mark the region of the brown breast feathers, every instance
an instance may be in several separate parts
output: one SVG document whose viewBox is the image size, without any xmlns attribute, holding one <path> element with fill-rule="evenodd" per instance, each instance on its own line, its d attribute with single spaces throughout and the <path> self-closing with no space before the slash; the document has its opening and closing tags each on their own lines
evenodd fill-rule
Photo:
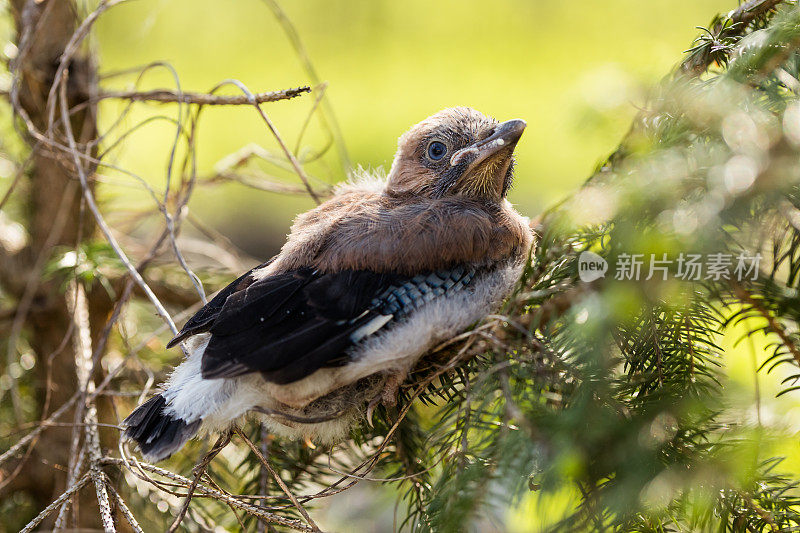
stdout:
<svg viewBox="0 0 800 533">
<path fill-rule="evenodd" d="M 394 272 L 408 274 L 445 268 L 461 263 L 484 264 L 526 254 L 532 241 L 531 231 L 523 218 L 506 203 L 497 204 L 456 197 L 434 199 L 414 197 L 394 197 L 376 190 L 350 186 L 344 189 L 334 198 L 297 218 L 287 241 L 269 271 L 275 273 L 310 266 L 327 272 L 348 269 L 366 269 L 378 272 Z"/>
</svg>

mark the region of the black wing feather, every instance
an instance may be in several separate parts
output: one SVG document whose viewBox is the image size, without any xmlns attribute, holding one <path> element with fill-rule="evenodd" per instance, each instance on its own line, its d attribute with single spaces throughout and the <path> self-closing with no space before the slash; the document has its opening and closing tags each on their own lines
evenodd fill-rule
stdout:
<svg viewBox="0 0 800 533">
<path fill-rule="evenodd" d="M 169 346 L 197 333 L 210 332 L 211 337 L 203 355 L 201 369 L 204 378 L 232 377 L 253 372 L 261 372 L 268 381 L 279 383 L 291 383 L 309 375 L 321 367 L 341 364 L 347 360 L 346 351 L 354 345 L 353 332 L 379 315 L 375 300 L 383 292 L 408 280 L 407 276 L 360 271 L 346 271 L 322 274 L 306 268 L 254 280 L 249 272 L 225 288 L 190 320 Z"/>
<path fill-rule="evenodd" d="M 249 330 L 255 326 L 272 324 L 286 318 L 298 304 L 298 293 L 308 282 L 308 272 L 291 272 L 283 274 L 275 275 L 250 284 L 244 289 L 230 295 L 224 305 L 217 314 L 209 331 L 216 335 L 234 335 Z"/>
<path fill-rule="evenodd" d="M 273 258 L 268 261 L 252 269 L 238 278 L 223 289 L 209 302 L 187 321 L 177 336 L 167 343 L 167 348 L 172 348 L 180 342 L 193 335 L 200 333 L 207 332 L 227 300 L 234 293 L 242 290 L 254 282 L 253 277 L 251 275 L 253 271 L 264 267 L 270 264 L 275 258 Z"/>
</svg>

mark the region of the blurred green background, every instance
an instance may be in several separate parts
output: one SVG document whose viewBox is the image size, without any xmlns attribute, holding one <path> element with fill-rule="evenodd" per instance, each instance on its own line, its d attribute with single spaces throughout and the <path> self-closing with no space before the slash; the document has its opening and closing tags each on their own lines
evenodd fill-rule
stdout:
<svg viewBox="0 0 800 533">
<path fill-rule="evenodd" d="M 510 197 L 524 214 L 534 215 L 571 191 L 590 174 L 595 164 L 615 147 L 650 87 L 667 73 L 698 33 L 694 26 L 708 22 L 713 14 L 737 7 L 734 0 L 616 0 L 605 1 L 503 0 L 492 2 L 467 1 L 307 0 L 280 3 L 294 25 L 321 80 L 329 82 L 326 98 L 339 123 L 349 157 L 354 165 L 389 168 L 399 135 L 417 121 L 445 107 L 467 104 L 501 120 L 517 117 L 527 119 L 529 126 L 518 149 L 517 183 Z M 237 78 L 253 91 L 266 91 L 313 83 L 267 3 L 255 0 L 220 3 L 212 0 L 137 1 L 114 8 L 100 19 L 97 35 L 103 73 L 162 60 L 173 65 L 184 91 L 205 91 L 226 78 Z M 249 190 L 237 185 L 200 190 L 191 206 L 193 213 L 221 229 L 252 254 L 267 258 L 280 245 L 293 215 L 311 206 L 311 201 Z M 217 161 L 249 143 L 276 146 L 260 118 L 250 109 L 225 107 L 204 109 L 199 138 L 199 174 L 209 173 Z M 154 184 L 162 184 L 175 126 L 156 120 L 127 139 L 118 163 Z M 293 100 L 264 106 L 291 147 L 315 99 L 312 94 Z M 340 159 L 333 148 L 308 171 L 330 182 L 346 178 Z M 145 76 L 141 88 L 176 87 L 168 70 L 158 67 Z M 313 122 L 304 142 L 318 150 L 326 143 Z M 116 104 L 107 101 L 101 110 L 107 124 L 116 116 Z M 176 115 L 175 106 L 152 106 L 152 114 Z M 109 79 L 105 86 L 124 88 L 131 78 Z M 140 105 L 127 122 L 128 127 L 145 116 Z M 123 199 L 128 209 L 134 193 L 126 190 Z"/>
<path fill-rule="evenodd" d="M 680 59 L 699 31 L 694 26 L 707 23 L 715 13 L 736 8 L 735 0 L 591 0 L 410 1 L 369 1 L 307 0 L 280 3 L 302 41 L 319 79 L 329 83 L 324 96 L 340 127 L 349 160 L 356 166 L 389 169 L 398 136 L 414 123 L 446 106 L 469 105 L 502 120 L 519 117 L 530 124 L 518 148 L 517 182 L 510 196 L 520 211 L 531 217 L 577 188 L 589 176 L 597 162 L 614 149 L 648 92 Z M 205 92 L 222 80 L 235 77 L 256 93 L 314 83 L 267 3 L 256 0 L 220 3 L 211 0 L 142 0 L 111 9 L 98 24 L 97 39 L 103 73 L 163 60 L 173 66 L 183 90 Z M 294 215 L 314 205 L 310 200 L 249 189 L 238 184 L 199 188 L 190 205 L 192 214 L 231 238 L 239 246 L 261 260 L 273 254 L 282 242 Z M 800 404 L 790 395 L 777 399 L 779 377 L 754 374 L 754 365 L 765 347 L 761 338 L 732 347 L 738 333 L 730 332 L 722 342 L 730 351 L 728 392 L 731 412 L 743 421 L 765 418 L 776 433 L 762 441 L 789 458 L 786 469 L 800 471 L 796 439 L 800 418 Z M 203 110 L 198 143 L 198 173 L 211 174 L 221 159 L 252 143 L 275 150 L 275 142 L 253 109 L 224 107 Z M 118 166 L 134 171 L 156 188 L 164 186 L 175 124 L 156 119 L 129 136 L 117 157 Z M 362 484 L 342 495 L 324 521 L 333 530 L 384 531 L 378 524 L 391 525 L 393 500 L 375 484 Z M 506 527 L 516 531 L 535 531 L 557 518 L 575 495 L 566 493 L 542 500 L 533 495 L 512 513 Z M 313 94 L 289 101 L 267 104 L 263 107 L 292 148 L 316 98 Z M 333 147 L 321 159 L 306 166 L 309 173 L 330 183 L 346 179 L 346 163 Z M 108 185 L 102 191 L 106 201 L 124 211 L 152 201 L 137 188 Z M 176 106 L 138 106 L 124 124 L 129 127 L 150 116 L 176 117 Z M 316 114 L 298 152 L 323 148 L 327 137 Z M 176 87 L 168 68 L 156 68 L 141 81 L 140 88 Z M 101 108 L 101 119 L 107 127 L 120 110 L 118 102 L 106 101 Z M 260 169 L 290 183 L 298 183 L 291 173 L 266 163 Z M 133 80 L 124 76 L 105 81 L 107 87 L 124 88 Z M 133 183 L 130 178 L 108 171 L 109 184 Z M 489 519 L 476 527 L 488 531 L 496 530 Z"/>
</svg>

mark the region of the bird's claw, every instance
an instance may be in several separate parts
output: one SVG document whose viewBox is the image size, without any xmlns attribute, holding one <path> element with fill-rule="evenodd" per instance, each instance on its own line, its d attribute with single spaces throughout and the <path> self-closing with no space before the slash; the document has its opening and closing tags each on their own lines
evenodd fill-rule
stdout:
<svg viewBox="0 0 800 533">
<path fill-rule="evenodd" d="M 374 427 L 373 421 L 372 419 L 374 411 L 377 406 L 381 401 L 382 397 L 382 393 L 374 397 L 369 403 L 366 412 L 366 418 L 368 423 L 370 427 Z"/>
<path fill-rule="evenodd" d="M 370 427 L 374 427 L 372 418 L 374 412 L 378 405 L 382 403 L 388 406 L 394 406 L 397 402 L 397 396 L 400 386 L 405 378 L 405 373 L 397 373 L 388 375 L 385 382 L 385 388 L 374 397 L 369 403 L 366 412 L 366 418 Z"/>
</svg>

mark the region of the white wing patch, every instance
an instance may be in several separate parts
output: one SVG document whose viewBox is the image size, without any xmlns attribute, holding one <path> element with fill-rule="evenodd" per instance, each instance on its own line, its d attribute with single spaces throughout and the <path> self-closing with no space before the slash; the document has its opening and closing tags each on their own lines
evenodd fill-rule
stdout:
<svg viewBox="0 0 800 533">
<path fill-rule="evenodd" d="M 355 344 L 364 338 L 375 333 L 390 321 L 395 316 L 391 314 L 389 315 L 380 315 L 376 317 L 369 322 L 354 331 L 350 336 L 350 338 Z"/>
</svg>

